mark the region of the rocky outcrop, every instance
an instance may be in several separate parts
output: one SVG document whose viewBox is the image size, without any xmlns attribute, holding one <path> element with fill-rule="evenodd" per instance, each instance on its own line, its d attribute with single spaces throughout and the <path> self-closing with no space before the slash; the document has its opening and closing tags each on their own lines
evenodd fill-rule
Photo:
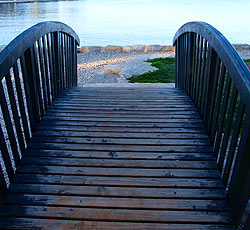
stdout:
<svg viewBox="0 0 250 230">
<path fill-rule="evenodd" d="M 237 51 L 246 50 L 250 50 L 250 45 L 246 44 L 233 44 L 233 46 Z"/>
<path fill-rule="evenodd" d="M 128 53 L 132 52 L 145 53 L 167 53 L 174 54 L 175 52 L 175 47 L 173 46 L 152 45 L 142 45 L 122 46 L 113 46 L 109 45 L 104 47 L 98 46 L 84 46 L 78 49 L 78 52 L 82 53 L 91 52 L 111 52 Z M 247 57 L 248 59 L 250 52 L 250 45 L 246 44 L 233 44 L 234 48 L 238 51 L 240 55 L 243 53 L 243 58 Z M 246 56 L 245 52 L 246 53 L 248 54 Z"/>
<path fill-rule="evenodd" d="M 110 46 L 112 45 L 103 47 L 97 46 L 84 46 L 77 50 L 81 53 L 92 52 L 118 52 L 123 53 L 121 52 L 127 53 L 131 52 L 146 53 L 151 53 L 168 52 L 174 54 L 175 50 L 176 49 L 172 46 L 151 45 L 142 45 L 124 46 Z"/>
<path fill-rule="evenodd" d="M 107 47 L 103 47 L 101 48 L 101 52 L 123 52 L 123 47 L 121 46 L 105 46 Z"/>
<path fill-rule="evenodd" d="M 104 68 L 100 73 L 100 74 L 109 75 L 118 75 L 122 76 L 126 79 L 128 80 L 132 78 L 132 77 L 136 75 L 140 75 L 150 71 L 154 71 L 158 69 L 157 68 L 152 66 L 150 62 L 145 62 L 145 60 L 146 60 L 159 57 L 163 57 L 165 55 L 161 54 L 150 54 L 148 55 L 138 56 L 134 57 L 131 61 L 127 62 L 120 63 L 109 65 L 104 66 Z"/>
</svg>

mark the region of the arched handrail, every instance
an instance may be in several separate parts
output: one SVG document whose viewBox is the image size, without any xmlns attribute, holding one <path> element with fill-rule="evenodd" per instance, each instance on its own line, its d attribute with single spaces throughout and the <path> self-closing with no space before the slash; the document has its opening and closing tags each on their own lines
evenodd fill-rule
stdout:
<svg viewBox="0 0 250 230">
<path fill-rule="evenodd" d="M 189 94 L 196 106 L 206 127 L 208 133 L 215 153 L 224 184 L 227 189 L 229 198 L 236 220 L 239 222 L 248 202 L 250 193 L 250 153 L 250 73 L 247 67 L 236 51 L 224 36 L 217 30 L 209 24 L 202 22 L 191 22 L 183 25 L 176 33 L 173 42 L 176 48 L 176 87 L 183 88 Z"/>
<path fill-rule="evenodd" d="M 4 48 L 0 54 L 0 148 L 1 152 L 0 156 L 1 160 L 0 171 L 0 201 L 6 192 L 11 179 L 15 172 L 16 167 L 20 160 L 38 123 L 56 96 L 67 88 L 72 87 L 77 85 L 77 45 L 79 45 L 79 39 L 76 33 L 68 26 L 60 22 L 44 22 L 33 26 L 19 35 Z"/>
<path fill-rule="evenodd" d="M 229 71 L 233 80 L 238 86 L 242 88 L 241 91 L 242 97 L 246 97 L 246 100 L 250 100 L 250 74 L 248 69 L 246 65 L 238 53 L 227 39 L 215 28 L 207 23 L 203 22 L 190 22 L 183 25 L 176 33 L 173 40 L 173 44 L 176 45 L 178 38 L 183 35 L 187 33 L 193 33 L 198 34 L 202 37 L 206 39 L 216 52 L 220 59 L 223 59 L 223 63 L 228 71 Z"/>
<path fill-rule="evenodd" d="M 42 22 L 35 25 L 26 30 L 19 35 L 14 39 L 1 51 L 0 60 L 0 70 L 1 76 L 0 74 L 0 79 L 1 81 L 3 77 L 19 57 L 38 40 L 45 35 L 54 32 L 62 32 L 74 38 L 78 45 L 80 44 L 80 40 L 78 36 L 72 28 L 63 23 L 54 21 L 48 21 L 46 22 Z"/>
</svg>

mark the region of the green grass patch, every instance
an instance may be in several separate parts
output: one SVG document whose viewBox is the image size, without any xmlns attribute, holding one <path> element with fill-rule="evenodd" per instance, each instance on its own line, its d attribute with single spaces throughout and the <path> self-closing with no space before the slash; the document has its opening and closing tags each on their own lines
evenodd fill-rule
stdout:
<svg viewBox="0 0 250 230">
<path fill-rule="evenodd" d="M 135 76 L 129 81 L 132 83 L 136 83 L 134 82 L 141 83 L 174 83 L 175 81 L 175 58 L 165 57 L 167 58 L 160 58 L 150 59 L 146 61 L 152 63 L 151 65 L 159 69 L 151 72 L 149 72 L 145 73 L 141 75 Z"/>
<path fill-rule="evenodd" d="M 244 59 L 244 61 L 246 64 L 250 64 L 250 59 Z"/>
</svg>

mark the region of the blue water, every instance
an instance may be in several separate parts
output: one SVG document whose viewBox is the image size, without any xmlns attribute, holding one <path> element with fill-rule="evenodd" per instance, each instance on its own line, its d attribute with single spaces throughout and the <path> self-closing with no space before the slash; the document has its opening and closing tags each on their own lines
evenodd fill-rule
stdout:
<svg viewBox="0 0 250 230">
<path fill-rule="evenodd" d="M 239 0 L 237 1 L 229 0 L 147 0 L 74 0 L 72 1 L 44 2 L 36 3 L 0 4 L 0 45 L 6 45 L 16 36 L 25 29 L 39 22 L 48 20 L 61 21 L 71 26 L 78 34 L 81 41 L 81 45 L 121 45 L 144 44 L 155 44 L 168 45 L 172 44 L 172 38 L 179 27 L 186 22 L 191 21 L 204 21 L 210 23 L 223 33 L 231 43 L 250 43 L 250 0 Z"/>
</svg>

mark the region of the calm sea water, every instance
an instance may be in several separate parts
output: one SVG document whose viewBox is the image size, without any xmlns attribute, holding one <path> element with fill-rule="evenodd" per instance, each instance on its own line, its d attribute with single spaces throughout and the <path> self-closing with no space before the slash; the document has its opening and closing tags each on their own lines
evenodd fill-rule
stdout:
<svg viewBox="0 0 250 230">
<path fill-rule="evenodd" d="M 223 33 L 231 43 L 250 43 L 250 0 L 190 0 L 87 0 L 74 0 L 72 1 L 44 2 L 36 3 L 0 4 L 0 45 L 6 45 L 16 36 L 21 32 L 31 26 L 39 22 L 50 20 L 61 21 L 71 26 L 78 34 L 81 41 L 81 45 L 121 45 L 144 44 L 155 44 L 168 45 L 172 44 L 172 38 L 179 27 L 186 22 L 191 21 L 204 21 L 210 23 Z"/>
</svg>

